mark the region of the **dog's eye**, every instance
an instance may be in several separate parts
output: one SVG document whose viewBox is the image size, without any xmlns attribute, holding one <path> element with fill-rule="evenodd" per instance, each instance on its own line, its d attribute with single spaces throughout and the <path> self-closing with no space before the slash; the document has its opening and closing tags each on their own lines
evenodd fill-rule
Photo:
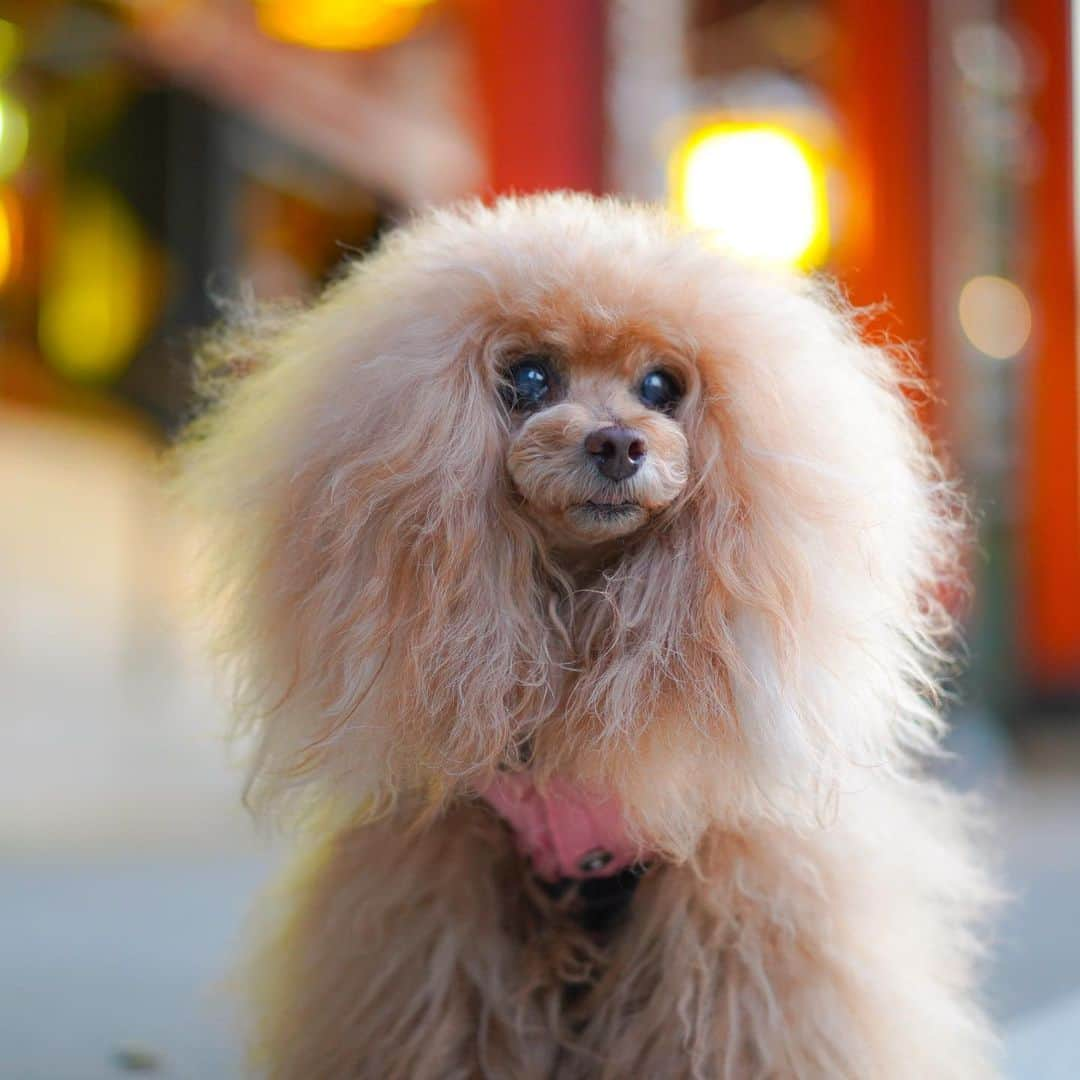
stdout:
<svg viewBox="0 0 1080 1080">
<path fill-rule="evenodd" d="M 642 402 L 651 408 L 667 413 L 673 412 L 682 396 L 682 390 L 676 378 L 666 371 L 658 369 L 650 372 L 644 376 L 638 390 Z"/>
<path fill-rule="evenodd" d="M 551 392 L 554 381 L 553 373 L 549 362 L 543 356 L 529 355 L 519 359 L 506 370 L 501 395 L 508 408 L 517 411 L 527 411 L 539 408 Z"/>
</svg>

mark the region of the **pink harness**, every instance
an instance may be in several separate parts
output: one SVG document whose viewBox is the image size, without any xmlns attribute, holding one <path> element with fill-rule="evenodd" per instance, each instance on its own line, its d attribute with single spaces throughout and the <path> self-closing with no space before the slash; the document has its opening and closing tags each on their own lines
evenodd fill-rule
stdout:
<svg viewBox="0 0 1080 1080">
<path fill-rule="evenodd" d="M 614 796 L 584 789 L 554 777 L 540 790 L 528 773 L 502 773 L 479 794 L 513 829 L 520 854 L 530 859 L 535 874 L 549 882 L 563 878 L 592 878 L 612 876 L 641 860 L 644 854 L 628 838 L 619 802 Z"/>
</svg>

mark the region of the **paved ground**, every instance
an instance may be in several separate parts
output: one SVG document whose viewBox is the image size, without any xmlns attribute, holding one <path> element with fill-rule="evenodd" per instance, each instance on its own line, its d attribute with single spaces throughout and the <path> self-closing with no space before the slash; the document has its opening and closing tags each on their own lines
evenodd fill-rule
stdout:
<svg viewBox="0 0 1080 1080">
<path fill-rule="evenodd" d="M 1021 1018 L 1010 1027 L 1006 1044 L 1005 1075 L 1012 1080 L 1075 1080 L 1080 1074 L 1080 993 L 1074 993 Z"/>
<path fill-rule="evenodd" d="M 0 987 L 0 1076 L 14 1080 L 94 1080 L 118 1077 L 141 1056 L 156 1064 L 155 1075 L 207 1080 L 241 1075 L 233 1009 L 225 981 L 225 961 L 236 949 L 239 928 L 250 897 L 266 873 L 266 860 L 252 856 L 200 857 L 166 854 L 124 862 L 109 859 L 21 862 L 4 867 L 0 917 L 3 927 L 3 976 Z"/>
<path fill-rule="evenodd" d="M 222 985 L 250 900 L 276 860 L 237 808 L 238 779 L 219 737 L 221 717 L 213 687 L 188 632 L 177 582 L 185 579 L 186 530 L 167 515 L 154 487 L 150 447 L 131 436 L 0 411 L 0 677 L 4 740 L 0 772 L 0 1080 L 96 1080 L 153 1064 L 159 1076 L 208 1080 L 236 1076 L 239 1068 L 230 1000 Z M 990 986 L 994 1013 L 1019 1031 L 1010 1048 L 1010 1076 L 1039 1079 L 1080 1075 L 1065 1054 L 1074 1047 L 1080 983 L 1080 842 L 1080 786 L 1074 773 L 1059 767 L 1029 775 L 994 767 L 979 770 L 1001 819 L 1005 878 L 1016 899 L 1003 921 Z M 967 759 L 996 762 L 993 739 L 960 741 Z"/>
</svg>

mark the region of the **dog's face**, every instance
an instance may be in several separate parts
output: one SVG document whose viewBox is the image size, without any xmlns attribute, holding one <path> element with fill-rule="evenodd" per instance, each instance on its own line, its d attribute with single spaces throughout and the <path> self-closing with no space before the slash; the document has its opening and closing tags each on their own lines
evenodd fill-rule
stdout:
<svg viewBox="0 0 1080 1080">
<path fill-rule="evenodd" d="M 679 415 L 689 374 L 683 364 L 629 341 L 609 355 L 569 355 L 543 348 L 510 358 L 504 370 L 501 398 L 511 420 L 506 465 L 524 512 L 536 520 L 555 547 L 596 545 L 634 533 L 671 506 L 688 482 L 689 442 Z"/>
</svg>

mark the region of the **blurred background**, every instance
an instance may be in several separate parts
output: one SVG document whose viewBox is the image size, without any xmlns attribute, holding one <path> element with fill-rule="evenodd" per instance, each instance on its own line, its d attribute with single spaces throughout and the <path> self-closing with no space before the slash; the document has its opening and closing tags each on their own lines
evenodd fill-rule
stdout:
<svg viewBox="0 0 1080 1080">
<path fill-rule="evenodd" d="M 192 1078 L 233 1077 L 240 1069 L 224 975 L 252 897 L 278 856 L 239 810 L 240 775 L 223 740 L 222 700 L 202 654 L 186 599 L 192 529 L 169 510 L 158 486 L 158 456 L 187 413 L 190 345 L 224 296 L 305 297 L 413 209 L 467 195 L 568 187 L 662 201 L 742 257 L 836 275 L 856 304 L 882 304 L 873 330 L 914 342 L 938 397 L 923 415 L 977 500 L 978 536 L 969 556 L 978 596 L 968 616 L 971 659 L 954 720 L 952 779 L 984 794 L 999 820 L 1002 872 L 1014 899 L 1001 921 L 989 974 L 990 1007 L 1009 1031 L 1012 1076 L 1080 1076 L 1077 1060 L 1047 1034 L 1080 990 L 1080 559 L 1074 38 L 1079 16 L 1067 0 L 141 0 L 93 3 L 30 0 L 0 4 L 0 953 L 0 1076 L 21 1080 L 108 1077 L 134 1071 Z"/>
</svg>

